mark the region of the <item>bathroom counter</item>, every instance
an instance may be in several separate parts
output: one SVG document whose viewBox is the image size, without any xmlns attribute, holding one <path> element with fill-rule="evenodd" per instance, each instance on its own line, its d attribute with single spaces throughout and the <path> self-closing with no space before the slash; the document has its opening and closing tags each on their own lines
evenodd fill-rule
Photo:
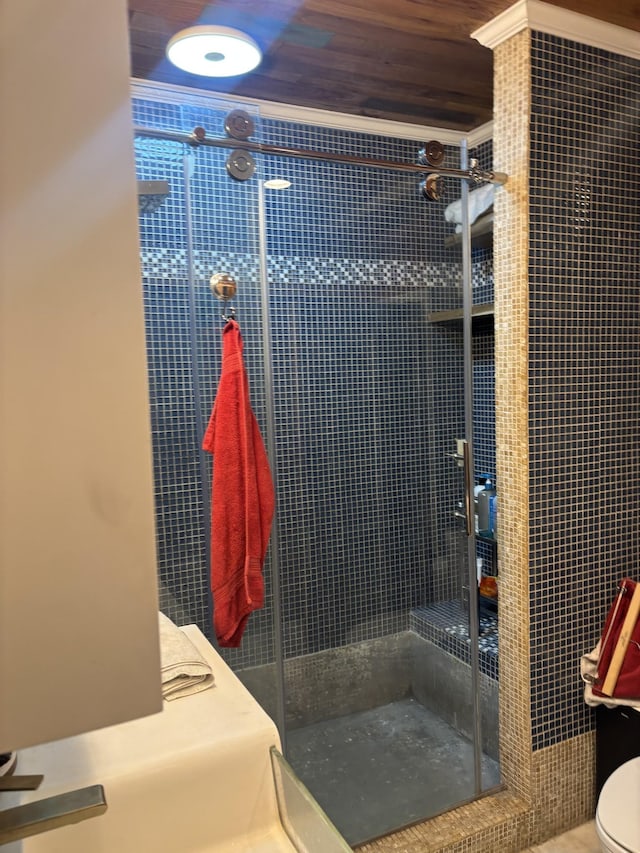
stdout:
<svg viewBox="0 0 640 853">
<path fill-rule="evenodd" d="M 3 795 L 3 809 L 97 783 L 103 785 L 108 806 L 105 814 L 4 846 L 6 853 L 136 853 L 147 849 L 159 853 L 241 853 L 289 853 L 294 850 L 279 821 L 269 750 L 273 746 L 280 748 L 278 729 L 195 625 L 182 629 L 212 667 L 216 684 L 203 692 L 164 703 L 162 713 L 24 750 L 19 753 L 16 774 L 44 773 L 45 779 L 37 791 Z"/>
</svg>

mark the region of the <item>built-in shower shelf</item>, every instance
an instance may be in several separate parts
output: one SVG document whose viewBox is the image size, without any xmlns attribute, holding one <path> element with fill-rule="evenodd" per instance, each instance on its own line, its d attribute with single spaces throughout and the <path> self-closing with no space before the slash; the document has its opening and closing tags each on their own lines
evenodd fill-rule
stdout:
<svg viewBox="0 0 640 853">
<path fill-rule="evenodd" d="M 493 226 L 494 222 L 493 211 L 490 211 L 477 219 L 470 227 L 472 248 L 490 248 L 493 244 Z M 450 248 L 460 245 L 462 241 L 462 234 L 456 233 L 445 238 L 445 248 Z"/>
<path fill-rule="evenodd" d="M 446 324 L 449 323 L 460 323 L 463 319 L 463 308 L 433 312 L 429 316 L 429 320 L 434 323 Z M 471 313 L 472 317 L 472 321 L 484 317 L 492 317 L 494 314 L 494 303 L 481 304 L 473 305 Z"/>
<path fill-rule="evenodd" d="M 482 612 L 490 613 L 495 614 L 498 610 L 498 603 L 497 598 L 492 598 L 479 594 L 478 599 L 480 610 Z"/>
</svg>

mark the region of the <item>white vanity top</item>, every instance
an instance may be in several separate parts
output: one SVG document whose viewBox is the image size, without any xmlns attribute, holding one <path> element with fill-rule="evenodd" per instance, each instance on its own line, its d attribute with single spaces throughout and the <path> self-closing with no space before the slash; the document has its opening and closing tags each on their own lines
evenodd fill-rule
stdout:
<svg viewBox="0 0 640 853">
<path fill-rule="evenodd" d="M 195 625 L 182 629 L 213 668 L 215 683 L 211 689 L 165 703 L 159 714 L 21 751 L 18 756 L 17 774 L 43 773 L 45 778 L 38 791 L 3 795 L 3 808 L 91 785 L 103 784 L 108 805 L 106 814 L 4 846 L 6 853 L 177 853 L 278 853 L 294 850 L 279 822 L 269 751 L 271 746 L 281 747 L 275 725 Z"/>
</svg>

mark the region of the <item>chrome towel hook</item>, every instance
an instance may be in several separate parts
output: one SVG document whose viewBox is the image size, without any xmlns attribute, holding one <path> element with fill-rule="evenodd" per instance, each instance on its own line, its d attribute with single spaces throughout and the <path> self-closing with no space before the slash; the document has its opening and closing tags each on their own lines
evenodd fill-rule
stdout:
<svg viewBox="0 0 640 853">
<path fill-rule="evenodd" d="M 219 300 L 226 302 L 233 298 L 237 291 L 237 284 L 234 278 L 228 273 L 217 273 L 211 276 L 209 285 L 212 292 Z M 221 314 L 223 320 L 227 322 L 231 320 L 235 320 L 235 309 L 232 305 Z"/>
</svg>

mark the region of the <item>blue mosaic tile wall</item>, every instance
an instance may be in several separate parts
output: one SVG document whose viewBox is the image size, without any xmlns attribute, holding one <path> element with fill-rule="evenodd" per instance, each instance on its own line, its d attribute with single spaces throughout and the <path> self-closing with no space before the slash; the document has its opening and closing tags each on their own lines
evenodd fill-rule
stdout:
<svg viewBox="0 0 640 853">
<path fill-rule="evenodd" d="M 586 732 L 593 726 L 592 714 L 583 702 L 578 667 L 580 655 L 595 646 L 618 578 L 628 575 L 638 580 L 639 465 L 637 447 L 640 424 L 639 284 L 640 280 L 640 61 L 536 32 L 532 44 L 532 104 L 530 181 L 530 331 L 529 346 L 530 506 L 531 712 L 534 750 Z"/>
<path fill-rule="evenodd" d="M 258 177 L 287 176 L 293 183 L 288 192 L 264 192 L 275 408 L 276 471 L 285 657 L 299 655 L 406 629 L 411 608 L 435 600 L 451 600 L 459 591 L 457 574 L 432 571 L 439 554 L 451 561 L 445 547 L 455 526 L 451 496 L 457 494 L 459 471 L 446 457 L 462 424 L 462 372 L 459 330 L 444 336 L 427 321 L 428 310 L 446 294 L 460 302 L 461 267 L 459 251 L 444 249 L 444 236 L 452 231 L 443 214 L 445 204 L 429 204 L 418 194 L 419 177 L 382 169 L 257 155 L 258 173 L 251 181 L 233 182 L 224 166 L 228 151 L 137 138 L 136 149 L 139 178 L 169 180 L 172 193 L 160 208 L 140 217 L 152 405 L 161 608 L 179 624 L 194 622 L 212 639 L 208 581 L 208 482 L 211 460 L 198 451 L 220 373 L 220 304 L 209 294 L 208 279 L 216 271 L 232 272 L 240 284 L 236 305 L 243 334 L 254 410 L 266 435 L 262 313 L 260 301 Z M 380 138 L 256 118 L 257 134 L 266 142 L 413 162 L 421 142 Z M 201 125 L 220 137 L 228 108 L 134 99 L 135 124 L 185 130 Z M 272 554 L 265 565 L 266 608 L 252 615 L 240 650 L 224 650 L 227 661 L 237 669 L 274 660 Z M 457 165 L 456 151 L 447 150 L 448 163 Z"/>
</svg>

